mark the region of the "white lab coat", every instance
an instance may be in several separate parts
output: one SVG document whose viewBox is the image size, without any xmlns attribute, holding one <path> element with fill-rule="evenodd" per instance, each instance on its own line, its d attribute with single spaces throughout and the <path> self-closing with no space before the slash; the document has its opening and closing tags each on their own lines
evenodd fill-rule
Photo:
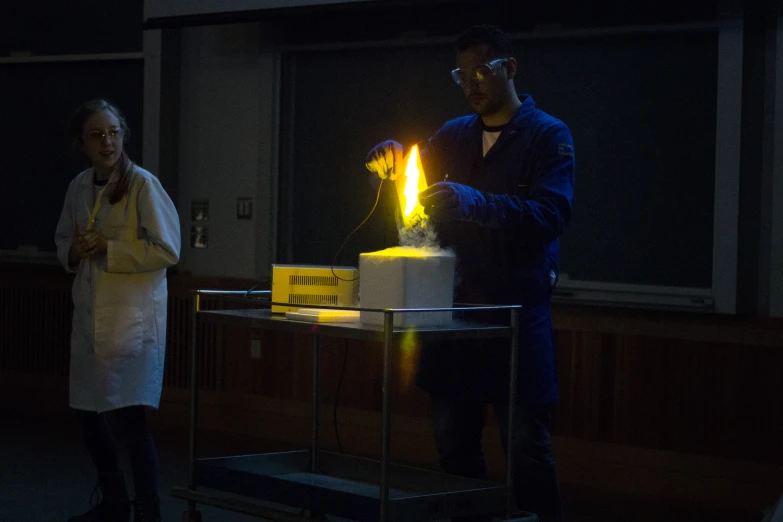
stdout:
<svg viewBox="0 0 783 522">
<path fill-rule="evenodd" d="M 95 200 L 92 168 L 81 172 L 69 185 L 55 237 L 59 259 L 68 271 L 76 271 L 73 287 L 74 312 L 72 328 L 69 391 L 69 403 L 72 408 L 100 412 L 136 405 L 158 407 L 161 393 L 165 355 L 167 304 L 166 268 L 178 263 L 181 241 L 179 219 L 174 205 L 156 177 L 137 166 L 127 196 L 112 206 L 108 200 L 117 180 L 117 173 L 110 176 L 93 228 L 108 237 L 107 252 L 82 261 L 72 270 L 68 265 L 68 252 L 71 246 L 75 226 L 86 231 Z"/>
</svg>

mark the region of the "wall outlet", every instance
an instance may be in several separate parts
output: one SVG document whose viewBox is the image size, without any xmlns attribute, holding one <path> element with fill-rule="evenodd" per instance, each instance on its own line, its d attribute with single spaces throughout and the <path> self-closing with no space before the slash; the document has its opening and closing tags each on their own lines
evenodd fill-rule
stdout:
<svg viewBox="0 0 783 522">
<path fill-rule="evenodd" d="M 261 359 L 261 339 L 252 339 L 251 342 L 251 358 L 256 359 Z"/>
</svg>

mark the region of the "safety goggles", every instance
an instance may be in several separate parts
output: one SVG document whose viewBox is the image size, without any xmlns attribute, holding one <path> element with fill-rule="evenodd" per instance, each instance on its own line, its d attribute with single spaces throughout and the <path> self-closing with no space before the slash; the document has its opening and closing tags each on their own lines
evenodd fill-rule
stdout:
<svg viewBox="0 0 783 522">
<path fill-rule="evenodd" d="M 111 128 L 113 129 L 103 130 L 94 129 L 87 132 L 87 137 L 92 141 L 99 142 L 103 140 L 107 137 L 111 140 L 121 139 L 123 134 L 122 129 L 118 128 Z"/>
<path fill-rule="evenodd" d="M 451 76 L 457 85 L 462 86 L 471 81 L 483 81 L 487 77 L 496 74 L 500 69 L 502 65 L 508 62 L 509 58 L 501 58 L 475 67 L 469 73 L 459 68 L 457 68 L 451 71 Z"/>
</svg>

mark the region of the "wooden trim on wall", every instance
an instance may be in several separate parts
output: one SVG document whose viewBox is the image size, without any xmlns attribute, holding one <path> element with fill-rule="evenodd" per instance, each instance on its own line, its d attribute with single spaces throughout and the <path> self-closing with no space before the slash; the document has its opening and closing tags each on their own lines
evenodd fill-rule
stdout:
<svg viewBox="0 0 783 522">
<path fill-rule="evenodd" d="M 783 348 L 783 319 L 752 316 L 730 316 L 701 313 L 631 310 L 612 308 L 564 305 L 553 305 L 553 322 L 556 330 L 675 339 L 723 345 L 727 344 L 765 346 Z"/>
</svg>

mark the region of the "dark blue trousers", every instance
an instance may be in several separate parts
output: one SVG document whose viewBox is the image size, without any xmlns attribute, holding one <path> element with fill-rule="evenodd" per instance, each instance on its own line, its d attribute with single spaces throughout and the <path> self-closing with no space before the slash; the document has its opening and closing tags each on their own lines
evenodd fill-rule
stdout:
<svg viewBox="0 0 783 522">
<path fill-rule="evenodd" d="M 147 424 L 145 406 L 132 406 L 103 413 L 80 410 L 74 410 L 81 425 L 83 440 L 98 473 L 100 483 L 104 496 L 117 498 L 127 494 L 122 472 L 119 465 L 116 443 L 107 419 L 107 414 L 114 413 L 118 424 L 124 436 L 133 474 L 136 497 L 149 496 L 156 496 L 159 488 L 158 455 L 152 436 Z"/>
<path fill-rule="evenodd" d="M 557 474 L 550 443 L 551 406 L 529 406 L 522 404 L 516 408 L 514 422 L 515 428 L 512 440 L 514 467 L 514 489 L 518 510 L 537 514 L 542 522 L 562 522 L 562 509 Z M 484 425 L 486 401 L 458 398 L 449 395 L 432 395 L 432 412 L 435 435 L 441 467 L 446 473 L 481 479 L 486 478 L 486 467 L 481 442 Z M 505 451 L 508 446 L 508 402 L 491 402 L 500 424 L 502 443 Z M 476 522 L 489 520 L 488 516 L 453 519 L 465 522 Z"/>
</svg>

